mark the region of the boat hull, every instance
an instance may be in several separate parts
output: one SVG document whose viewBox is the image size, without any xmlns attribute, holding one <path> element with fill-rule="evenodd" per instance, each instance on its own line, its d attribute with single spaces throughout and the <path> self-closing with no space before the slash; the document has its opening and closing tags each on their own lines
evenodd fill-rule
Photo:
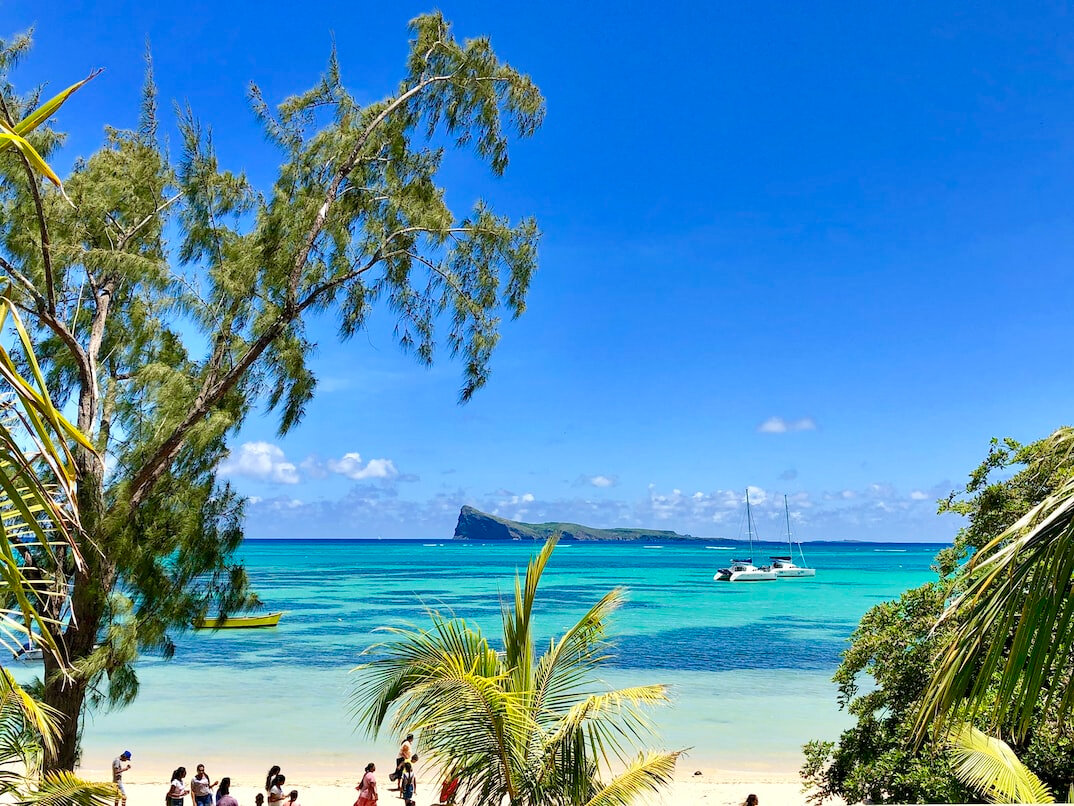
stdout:
<svg viewBox="0 0 1074 806">
<path fill-rule="evenodd" d="M 815 577 L 816 573 L 816 569 L 795 567 L 795 568 L 774 569 L 774 572 L 778 578 L 794 578 Z"/>
<path fill-rule="evenodd" d="M 774 572 L 770 571 L 764 571 L 759 569 L 752 571 L 744 571 L 732 573 L 728 581 L 733 582 L 750 582 L 773 581 L 778 578 Z"/>
<path fill-rule="evenodd" d="M 193 626 L 197 629 L 239 629 L 273 627 L 277 626 L 284 612 L 279 612 L 254 616 L 234 616 L 222 619 L 217 617 L 206 618 L 195 622 Z"/>
<path fill-rule="evenodd" d="M 758 569 L 736 571 L 726 569 L 722 569 L 713 576 L 713 581 L 742 582 L 774 581 L 778 578 L 775 572 Z"/>
</svg>

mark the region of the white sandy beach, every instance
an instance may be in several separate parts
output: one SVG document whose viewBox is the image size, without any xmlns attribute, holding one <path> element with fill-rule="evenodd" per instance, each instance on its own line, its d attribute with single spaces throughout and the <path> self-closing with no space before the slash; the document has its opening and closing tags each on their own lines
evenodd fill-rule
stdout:
<svg viewBox="0 0 1074 806">
<path fill-rule="evenodd" d="M 737 806 L 751 793 L 757 794 L 762 806 L 795 806 L 806 803 L 798 776 L 793 773 L 764 773 L 701 768 L 702 776 L 692 775 L 697 768 L 686 760 L 677 774 L 675 783 L 663 796 L 647 801 L 648 806 L 679 806 L 698 803 L 710 806 Z M 285 789 L 299 789 L 301 806 L 351 806 L 356 798 L 355 787 L 359 773 L 340 770 L 336 776 L 305 778 L 300 774 L 301 765 L 294 765 Z M 125 775 L 129 806 L 160 806 L 168 788 L 167 776 L 172 770 L 137 771 L 133 769 Z M 206 758 L 206 764 L 214 779 L 229 773 L 232 778 L 232 792 L 242 806 L 253 806 L 255 793 L 262 791 L 262 772 L 231 770 Z M 419 779 L 417 803 L 422 806 L 434 803 L 440 782 L 426 782 Z M 397 792 L 387 791 L 386 769 L 377 771 L 381 803 L 402 805 Z M 108 781 L 107 769 L 80 769 L 83 777 Z M 189 771 L 194 764 L 187 764 Z"/>
</svg>

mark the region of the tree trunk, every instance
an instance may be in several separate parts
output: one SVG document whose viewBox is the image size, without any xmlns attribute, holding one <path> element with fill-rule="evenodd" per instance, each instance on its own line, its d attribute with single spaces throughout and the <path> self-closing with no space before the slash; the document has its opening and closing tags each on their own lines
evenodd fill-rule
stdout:
<svg viewBox="0 0 1074 806">
<path fill-rule="evenodd" d="M 105 615 L 109 595 L 115 580 L 115 567 L 104 552 L 107 542 L 103 527 L 104 518 L 103 473 L 97 458 L 88 456 L 77 459 L 79 475 L 77 496 L 83 530 L 80 545 L 84 561 L 84 568 L 75 575 L 71 594 L 68 627 L 63 631 L 61 649 L 74 673 L 68 676 L 60 672 L 56 660 L 46 655 L 44 701 L 59 712 L 61 723 L 55 751 L 46 757 L 46 769 L 73 770 L 78 759 L 82 710 L 90 680 L 79 673 L 79 665 L 93 650 Z"/>
</svg>

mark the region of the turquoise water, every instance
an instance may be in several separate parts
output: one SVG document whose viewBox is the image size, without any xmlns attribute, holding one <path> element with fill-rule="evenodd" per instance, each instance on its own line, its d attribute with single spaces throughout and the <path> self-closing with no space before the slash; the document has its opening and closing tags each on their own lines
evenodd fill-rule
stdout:
<svg viewBox="0 0 1074 806">
<path fill-rule="evenodd" d="M 494 636 L 498 628 L 500 596 L 510 594 L 514 573 L 536 549 L 532 544 L 476 544 L 424 541 L 247 541 L 241 554 L 268 609 L 287 611 L 277 629 L 188 633 L 180 637 L 173 661 L 147 658 L 140 663 L 141 695 L 133 707 L 88 719 L 84 735 L 86 764 L 109 758 L 129 746 L 142 761 L 226 757 L 258 767 L 262 760 L 302 757 L 308 776 L 345 766 L 356 769 L 369 756 L 387 762 L 395 737 L 372 738 L 355 729 L 348 699 L 360 653 L 383 636 L 373 633 L 378 626 L 423 621 L 423 604 L 473 619 Z M 604 677 L 612 685 L 661 682 L 671 684 L 674 704 L 655 713 L 664 746 L 693 748 L 690 762 L 732 769 L 796 769 L 801 744 L 812 738 L 835 738 L 847 720 L 837 709 L 831 677 L 848 636 L 866 609 L 932 577 L 929 566 L 938 546 L 913 544 L 834 544 L 805 546 L 810 563 L 819 569 L 816 579 L 745 584 L 713 583 L 712 574 L 736 552 L 710 549 L 699 543 L 649 547 L 621 544 L 560 544 L 544 577 L 536 619 L 538 635 L 549 636 L 571 624 L 603 593 L 617 584 L 629 588 L 629 602 L 612 624 L 618 650 Z M 776 546 L 763 546 L 754 557 L 779 553 Z"/>
</svg>

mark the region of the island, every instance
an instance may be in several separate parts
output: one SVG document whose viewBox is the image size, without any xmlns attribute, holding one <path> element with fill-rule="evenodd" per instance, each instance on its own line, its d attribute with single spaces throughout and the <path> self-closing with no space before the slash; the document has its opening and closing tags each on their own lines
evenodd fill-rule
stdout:
<svg viewBox="0 0 1074 806">
<path fill-rule="evenodd" d="M 465 504 L 461 509 L 454 535 L 454 540 L 466 540 L 478 542 L 491 542 L 513 540 L 545 541 L 558 532 L 564 541 L 648 541 L 652 542 L 691 541 L 706 539 L 666 530 L 620 528 L 612 529 L 603 529 L 584 526 L 578 524 L 554 522 L 533 524 L 514 521 L 483 512 Z"/>
</svg>

